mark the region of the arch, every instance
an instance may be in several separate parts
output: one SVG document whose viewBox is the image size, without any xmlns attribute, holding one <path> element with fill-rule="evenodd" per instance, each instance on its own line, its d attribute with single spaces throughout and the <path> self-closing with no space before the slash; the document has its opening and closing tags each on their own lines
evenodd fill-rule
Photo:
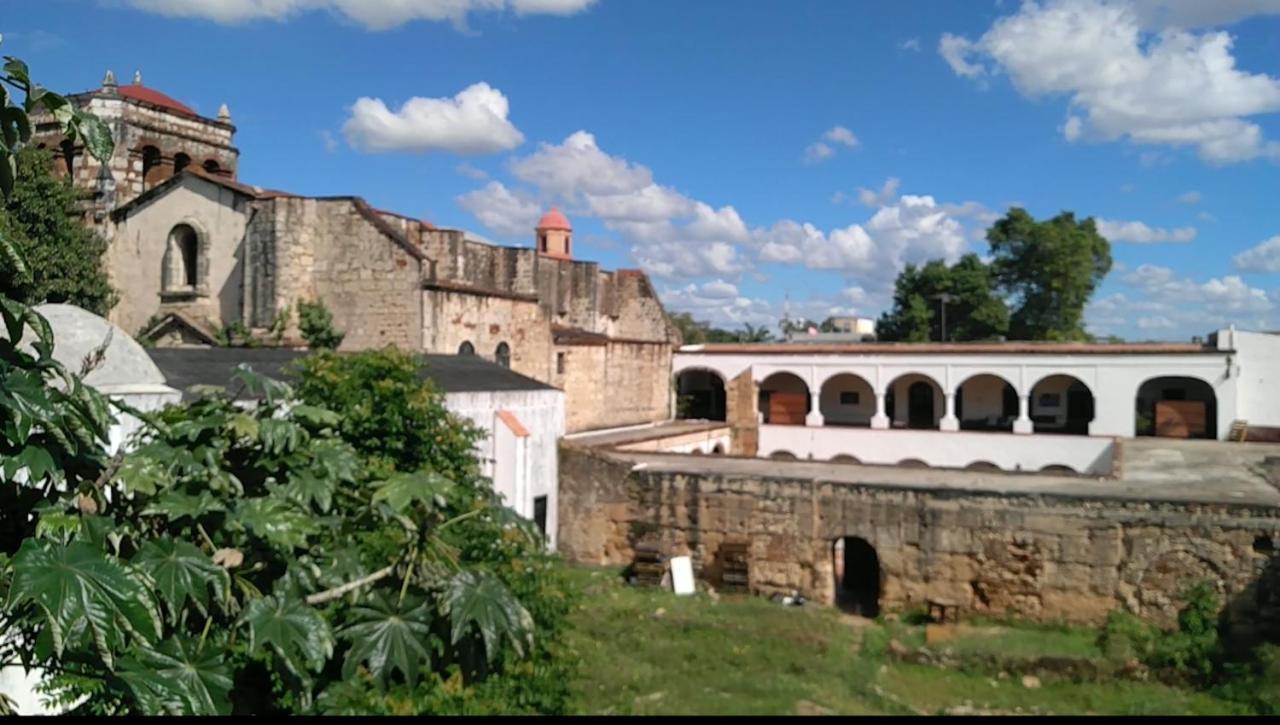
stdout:
<svg viewBox="0 0 1280 725">
<path fill-rule="evenodd" d="M 690 452 L 696 456 L 701 456 L 705 455 L 704 451 L 700 447 L 696 447 Z"/>
<path fill-rule="evenodd" d="M 184 153 L 179 152 L 174 155 L 173 160 L 173 175 L 176 175 L 180 173 L 191 164 L 191 157 Z"/>
<path fill-rule="evenodd" d="M 1041 473 L 1069 474 L 1074 475 L 1078 472 L 1073 468 L 1069 466 L 1058 464 L 1052 464 L 1044 466 L 1040 470 Z"/>
<path fill-rule="evenodd" d="M 833 566 L 837 607 L 863 617 L 873 618 L 879 615 L 882 573 L 877 552 L 871 544 L 863 538 L 846 536 L 834 541 L 832 546 Z"/>
<path fill-rule="evenodd" d="M 723 421 L 727 420 L 727 401 L 724 379 L 716 372 L 703 368 L 688 368 L 679 372 L 676 377 L 677 399 L 677 419 L 689 419 Z"/>
<path fill-rule="evenodd" d="M 204 171 L 210 174 L 221 174 L 221 167 L 218 161 L 214 159 L 206 159 L 202 165 Z"/>
<path fill-rule="evenodd" d="M 200 276 L 200 238 L 197 232 L 190 224 L 181 223 L 171 228 L 163 261 L 162 276 L 162 289 L 167 292 L 192 292 L 198 287 Z"/>
<path fill-rule="evenodd" d="M 75 159 L 77 154 L 75 144 L 69 139 L 61 142 L 60 147 L 63 165 L 63 169 L 68 177 L 74 177 Z"/>
<path fill-rule="evenodd" d="M 769 457 L 771 460 L 786 461 L 795 461 L 799 460 L 795 455 L 788 451 L 780 450 L 772 453 Z"/>
<path fill-rule="evenodd" d="M 1149 379 L 1139 386 L 1135 400 L 1136 417 L 1135 436 L 1217 439 L 1217 402 L 1216 393 L 1211 384 L 1199 378 L 1180 376 L 1163 376 Z"/>
<path fill-rule="evenodd" d="M 850 373 L 841 373 L 828 378 L 822 385 L 819 397 L 819 404 L 825 425 L 830 426 L 861 427 L 869 427 L 875 413 L 876 397 L 873 387 L 863 377 Z"/>
<path fill-rule="evenodd" d="M 713 448 L 710 455 L 724 455 L 724 448 L 722 444 L 717 443 Z"/>
<path fill-rule="evenodd" d="M 1016 387 L 1001 376 L 989 373 L 978 373 L 965 379 L 955 390 L 955 414 L 961 430 L 997 432 L 1012 432 L 1019 413 L 1019 402 Z"/>
<path fill-rule="evenodd" d="M 840 454 L 831 458 L 829 462 L 850 465 L 861 465 L 861 461 L 854 456 L 846 454 Z"/>
<path fill-rule="evenodd" d="M 149 189 L 163 181 L 162 158 L 159 148 L 153 145 L 145 145 L 140 150 L 142 162 L 142 177 L 144 190 Z"/>
<path fill-rule="evenodd" d="M 495 351 L 494 359 L 497 364 L 505 368 L 510 368 L 511 362 L 511 353 L 510 346 L 505 342 L 500 342 Z"/>
<path fill-rule="evenodd" d="M 811 402 L 808 385 L 799 377 L 791 373 L 779 372 L 769 376 L 760 385 L 759 409 L 763 414 L 765 424 L 804 426 L 811 407 Z"/>
<path fill-rule="evenodd" d="M 886 414 L 890 419 L 892 428 L 939 429 L 941 419 L 945 412 L 945 400 L 942 387 L 932 378 L 924 374 L 911 372 L 899 375 L 887 386 L 886 399 Z"/>
<path fill-rule="evenodd" d="M 475 356 L 475 349 L 473 344 L 469 341 L 464 341 L 458 348 L 457 354 L 461 356 Z"/>
<path fill-rule="evenodd" d="M 964 469 L 968 471 L 987 472 L 1000 472 L 1003 470 L 997 465 L 988 461 L 976 461 L 969 464 Z"/>
<path fill-rule="evenodd" d="M 1050 374 L 1040 379 L 1030 390 L 1028 413 L 1034 425 L 1034 432 L 1079 435 L 1088 435 L 1090 426 L 1095 414 L 1095 400 L 1091 389 L 1080 379 L 1068 374 Z"/>
<path fill-rule="evenodd" d="M 930 468 L 929 464 L 919 459 L 906 459 L 899 461 L 897 465 L 900 467 L 911 468 Z"/>
</svg>

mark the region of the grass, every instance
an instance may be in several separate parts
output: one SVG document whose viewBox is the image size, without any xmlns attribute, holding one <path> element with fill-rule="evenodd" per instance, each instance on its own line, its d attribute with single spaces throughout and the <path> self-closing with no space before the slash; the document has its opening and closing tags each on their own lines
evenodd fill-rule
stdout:
<svg viewBox="0 0 1280 725">
<path fill-rule="evenodd" d="M 580 672 L 573 685 L 574 711 L 584 714 L 689 715 L 889 714 L 940 713 L 960 706 L 986 711 L 1070 714 L 1239 714 L 1239 706 L 1204 695 L 1152 683 L 1120 682 L 1100 684 L 1049 682 L 1030 690 L 1016 677 L 1002 679 L 981 673 L 891 662 L 882 656 L 890 637 L 914 647 L 923 641 L 923 627 L 900 624 L 858 626 L 835 610 L 816 606 L 782 607 L 756 597 L 677 597 L 660 589 L 627 587 L 614 570 L 579 568 L 573 572 L 585 595 L 573 616 L 572 644 L 580 660 Z M 998 652 L 1014 656 L 1096 656 L 1091 631 L 1004 623 L 946 643 L 954 652 Z"/>
</svg>

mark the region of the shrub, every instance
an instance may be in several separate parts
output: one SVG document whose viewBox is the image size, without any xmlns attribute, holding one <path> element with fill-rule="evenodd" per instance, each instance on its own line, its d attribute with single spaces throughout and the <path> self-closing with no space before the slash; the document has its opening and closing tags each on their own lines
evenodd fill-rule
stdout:
<svg viewBox="0 0 1280 725">
<path fill-rule="evenodd" d="M 299 300 L 297 304 L 299 315 L 299 329 L 303 338 L 312 349 L 323 350 L 330 350 L 337 349 L 341 344 L 345 335 L 334 327 L 332 315 L 323 302 L 318 301 L 314 302 Z"/>
</svg>

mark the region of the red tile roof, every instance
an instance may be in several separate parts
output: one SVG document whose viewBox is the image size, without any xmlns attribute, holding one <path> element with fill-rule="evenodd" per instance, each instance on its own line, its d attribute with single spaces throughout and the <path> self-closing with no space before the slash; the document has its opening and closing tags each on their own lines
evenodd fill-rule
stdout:
<svg viewBox="0 0 1280 725">
<path fill-rule="evenodd" d="M 834 343 L 830 344 L 812 343 L 719 343 L 683 346 L 679 351 L 690 353 L 721 354 L 847 354 L 862 355 L 885 354 L 1160 354 L 1223 353 L 1227 352 L 1203 345 L 1186 343 L 1118 343 L 1114 344 L 1076 343 L 1007 342 L 1003 343 Z"/>
<path fill-rule="evenodd" d="M 536 229 L 539 230 L 557 230 L 572 231 L 572 228 L 567 218 L 558 209 L 554 207 L 544 215 L 538 223 Z"/>
<path fill-rule="evenodd" d="M 516 416 L 511 412 L 504 410 L 500 410 L 497 414 L 502 421 L 512 432 L 516 437 L 529 437 L 530 433 Z"/>
<path fill-rule="evenodd" d="M 189 116 L 200 117 L 197 113 L 189 107 L 164 93 L 145 86 L 129 84 L 131 85 L 122 85 L 117 88 L 117 92 L 123 97 L 157 106 Z"/>
</svg>

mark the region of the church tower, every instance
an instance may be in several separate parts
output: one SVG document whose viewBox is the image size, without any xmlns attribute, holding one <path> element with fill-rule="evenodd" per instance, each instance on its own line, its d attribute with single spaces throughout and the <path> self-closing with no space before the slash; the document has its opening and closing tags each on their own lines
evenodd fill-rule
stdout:
<svg viewBox="0 0 1280 725">
<path fill-rule="evenodd" d="M 539 222 L 536 228 L 536 247 L 539 255 L 563 260 L 572 259 L 572 228 L 568 220 L 558 209 L 553 207 L 550 211 L 545 214 Z"/>
</svg>

